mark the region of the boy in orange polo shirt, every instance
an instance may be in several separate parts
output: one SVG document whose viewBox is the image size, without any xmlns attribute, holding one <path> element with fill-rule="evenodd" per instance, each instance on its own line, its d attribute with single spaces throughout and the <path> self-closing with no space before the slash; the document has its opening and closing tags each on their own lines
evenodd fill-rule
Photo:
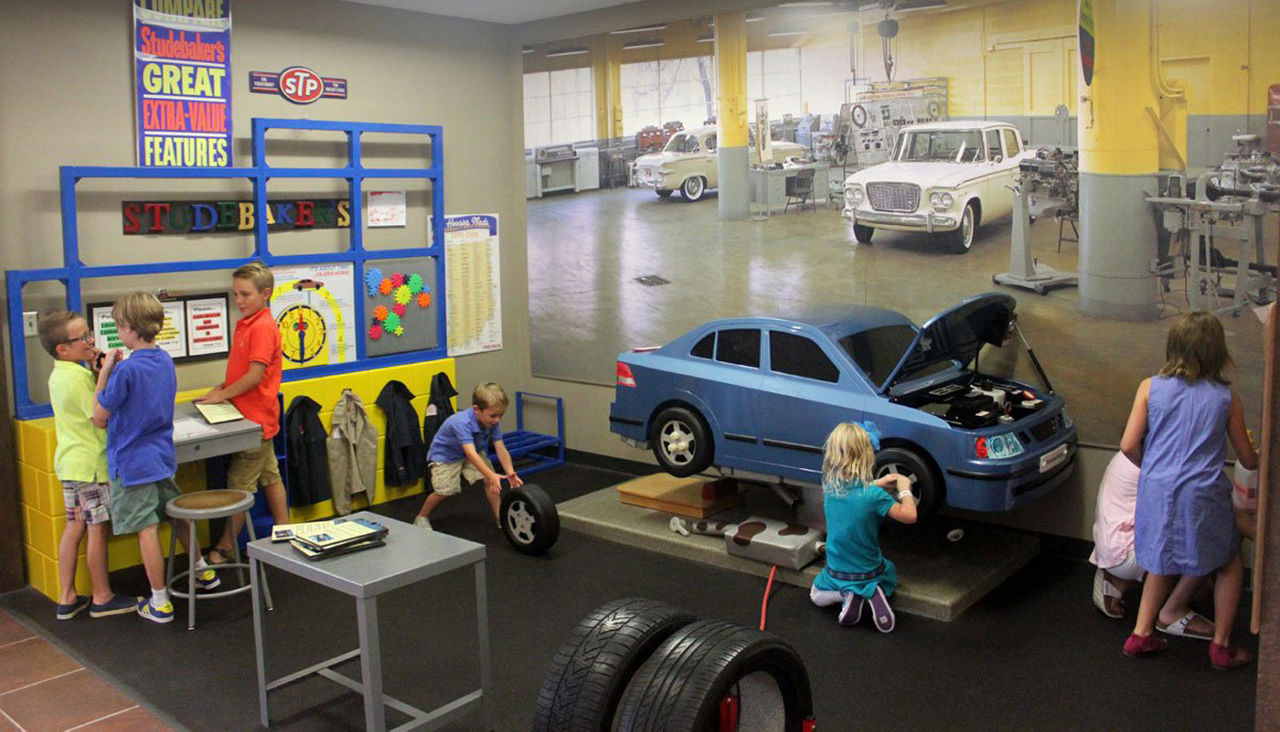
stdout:
<svg viewBox="0 0 1280 732">
<path fill-rule="evenodd" d="M 267 304 L 274 288 L 274 276 L 262 262 L 252 262 L 238 268 L 233 274 L 233 297 L 242 317 L 236 323 L 223 383 L 205 394 L 199 401 L 215 403 L 229 401 L 248 419 L 262 425 L 263 441 L 258 447 L 233 455 L 228 472 L 228 488 L 255 492 L 260 482 L 265 485 L 267 502 L 276 524 L 289 523 L 286 493 L 278 468 L 272 440 L 279 430 L 280 418 L 277 396 L 281 385 L 282 363 L 281 336 Z M 229 561 L 231 549 L 247 515 L 239 514 L 227 521 L 223 536 L 209 552 L 209 564 L 220 564 Z"/>
</svg>

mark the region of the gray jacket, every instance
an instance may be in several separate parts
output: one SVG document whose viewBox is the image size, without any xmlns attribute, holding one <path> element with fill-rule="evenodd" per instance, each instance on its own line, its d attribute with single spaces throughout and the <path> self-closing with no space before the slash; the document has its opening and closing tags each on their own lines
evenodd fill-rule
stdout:
<svg viewBox="0 0 1280 732">
<path fill-rule="evenodd" d="M 367 414 L 362 400 L 351 390 L 345 389 L 335 406 L 332 417 L 332 427 L 327 446 L 333 500 L 336 512 L 343 515 L 350 513 L 352 495 L 363 492 L 371 505 L 375 492 L 377 457 L 377 434 Z"/>
</svg>

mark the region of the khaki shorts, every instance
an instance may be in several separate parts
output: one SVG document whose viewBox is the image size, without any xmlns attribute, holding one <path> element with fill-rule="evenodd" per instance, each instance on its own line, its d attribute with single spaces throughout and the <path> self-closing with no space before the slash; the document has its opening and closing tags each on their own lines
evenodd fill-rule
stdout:
<svg viewBox="0 0 1280 732">
<path fill-rule="evenodd" d="M 461 479 L 465 479 L 469 483 L 483 480 L 484 475 L 465 458 L 460 460 L 447 462 L 441 462 L 433 461 L 429 463 L 431 484 L 435 492 L 444 496 L 457 495 L 461 489 Z M 477 453 L 484 464 L 492 470 L 492 465 L 487 456 L 481 453 Z"/>
<path fill-rule="evenodd" d="M 263 440 L 258 447 L 236 453 L 232 456 L 227 475 L 227 488 L 254 493 L 259 484 L 269 486 L 282 482 L 272 440 Z"/>
<path fill-rule="evenodd" d="M 134 533 L 168 519 L 165 509 L 167 502 L 181 494 L 179 488 L 172 478 L 165 478 L 158 481 L 124 487 L 117 478 L 110 481 L 110 509 L 114 535 L 122 535 Z"/>
</svg>

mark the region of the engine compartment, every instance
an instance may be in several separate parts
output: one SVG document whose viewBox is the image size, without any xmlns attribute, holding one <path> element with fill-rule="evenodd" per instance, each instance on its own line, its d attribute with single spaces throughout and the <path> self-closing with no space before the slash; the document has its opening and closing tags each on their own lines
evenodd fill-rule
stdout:
<svg viewBox="0 0 1280 732">
<path fill-rule="evenodd" d="M 979 429 L 1016 422 L 1043 409 L 1046 403 L 1030 389 L 1020 384 L 975 374 L 965 381 L 954 381 L 902 396 L 893 401 L 939 417 L 951 425 L 967 429 Z"/>
</svg>

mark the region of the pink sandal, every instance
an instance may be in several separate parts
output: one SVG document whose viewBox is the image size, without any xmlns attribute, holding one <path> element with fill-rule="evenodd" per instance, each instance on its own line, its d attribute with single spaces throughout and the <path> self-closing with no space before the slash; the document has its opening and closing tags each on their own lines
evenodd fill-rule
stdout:
<svg viewBox="0 0 1280 732">
<path fill-rule="evenodd" d="M 1156 635 L 1142 636 L 1134 633 L 1127 638 L 1123 646 L 1124 654 L 1135 659 L 1155 654 L 1165 650 L 1168 646 L 1168 641 L 1164 638 Z"/>
</svg>

